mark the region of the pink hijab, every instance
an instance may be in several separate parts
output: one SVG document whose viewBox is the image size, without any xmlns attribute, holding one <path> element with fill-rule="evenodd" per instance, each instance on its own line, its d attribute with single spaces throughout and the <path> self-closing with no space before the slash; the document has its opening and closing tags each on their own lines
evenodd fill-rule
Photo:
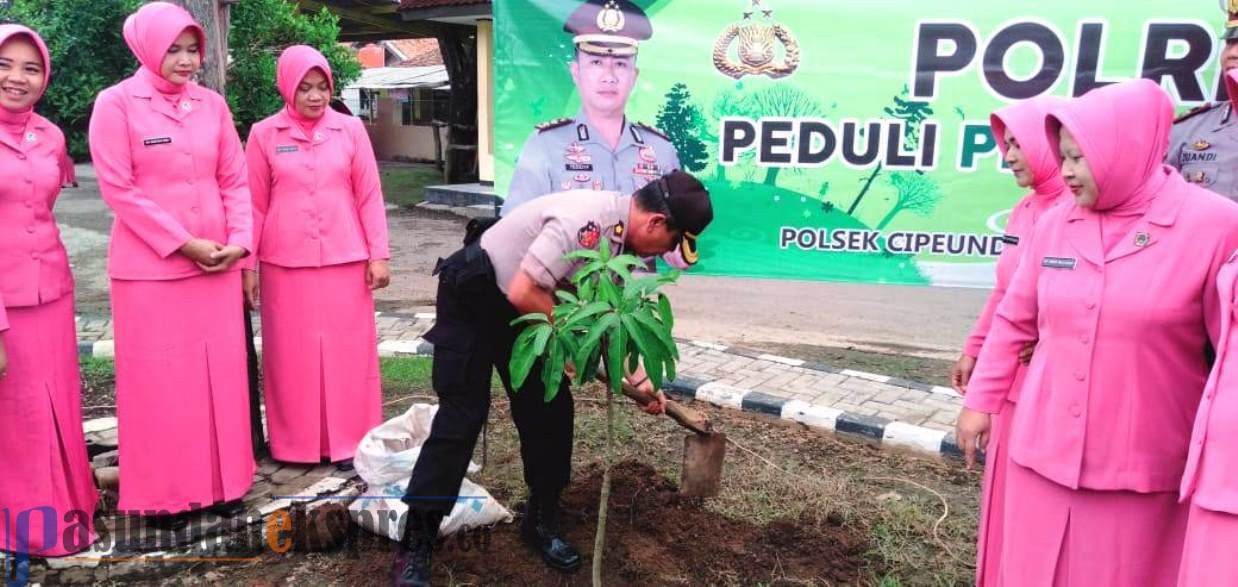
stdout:
<svg viewBox="0 0 1238 587">
<path fill-rule="evenodd" d="M 50 54 L 44 42 L 36 32 L 24 26 L 13 24 L 2 24 L 0 28 L 0 47 L 16 36 L 23 36 L 30 40 L 37 49 L 43 61 L 43 92 L 45 92 L 50 81 L 51 67 Z M 28 123 L 33 113 L 33 104 L 32 107 L 20 112 L 13 112 L 0 107 L 0 129 L 16 140 L 24 134 Z M 37 102 L 43 96 L 42 92 L 34 101 Z"/>
<path fill-rule="evenodd" d="M 1047 137 L 1051 144 L 1057 144 L 1059 127 L 1069 130 L 1078 144 L 1090 168 L 1098 190 L 1098 199 L 1093 209 L 1097 213 L 1118 213 L 1141 206 L 1152 198 L 1171 172 L 1164 164 L 1174 115 L 1173 106 L 1169 96 L 1155 83 L 1145 79 L 1136 79 L 1096 89 L 1066 104 L 1052 109 L 1046 121 Z M 1056 162 L 1061 163 L 1060 153 L 1055 149 Z"/>
<path fill-rule="evenodd" d="M 283 51 L 277 61 L 276 82 L 277 87 L 286 104 L 285 112 L 308 136 L 320 120 L 327 115 L 326 110 L 321 118 L 307 118 L 296 112 L 295 101 L 298 87 L 308 73 L 314 69 L 320 69 L 326 77 L 332 93 L 334 92 L 334 81 L 328 61 L 318 50 L 305 45 L 293 45 Z"/>
<path fill-rule="evenodd" d="M 164 79 L 161 72 L 163 60 L 168 49 L 180 34 L 187 29 L 192 30 L 198 39 L 201 53 L 206 54 L 206 36 L 203 29 L 186 10 L 176 5 L 165 2 L 152 2 L 144 5 L 128 17 L 123 26 L 123 38 L 142 67 L 139 73 L 163 93 L 179 93 L 183 88 Z"/>
<path fill-rule="evenodd" d="M 1057 145 L 1050 143 L 1044 131 L 1045 120 L 1051 109 L 1064 105 L 1069 101 L 1064 98 L 1049 96 L 1043 96 L 1012 104 L 995 111 L 990 118 L 992 133 L 1004 158 L 1007 153 L 1007 147 L 1003 138 L 1008 127 L 1018 143 L 1033 175 L 1033 188 L 1035 196 L 1039 199 L 1053 200 L 1067 189 L 1056 157 Z"/>
</svg>

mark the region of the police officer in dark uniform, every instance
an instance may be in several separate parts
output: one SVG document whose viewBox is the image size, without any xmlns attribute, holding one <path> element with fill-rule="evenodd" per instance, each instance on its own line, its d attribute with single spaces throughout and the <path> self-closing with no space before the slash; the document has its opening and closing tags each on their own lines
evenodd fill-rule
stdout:
<svg viewBox="0 0 1238 587">
<path fill-rule="evenodd" d="M 569 68 L 581 100 L 581 108 L 575 117 L 540 123 L 522 148 L 502 209 L 503 215 L 530 201 L 547 194 L 575 189 L 616 191 L 629 193 L 679 166 L 676 150 L 668 138 L 655 128 L 625 118 L 626 104 L 637 79 L 636 59 L 638 44 L 652 37 L 652 26 L 644 12 L 629 0 L 588 0 L 569 16 L 563 29 L 573 35 L 576 55 Z"/>
<path fill-rule="evenodd" d="M 1176 120 L 1172 130 L 1167 163 L 1179 170 L 1186 179 L 1231 199 L 1238 200 L 1238 114 L 1234 113 L 1232 96 L 1230 101 L 1205 104 L 1188 112 Z M 1226 73 L 1238 66 L 1238 0 L 1228 2 L 1228 21 L 1223 37 L 1225 44 L 1221 56 L 1222 68 Z"/>
<path fill-rule="evenodd" d="M 555 290 L 567 286 L 581 263 L 563 258 L 569 252 L 607 242 L 614 254 L 658 255 L 673 250 L 696 251 L 696 239 L 714 217 L 709 194 L 697 178 L 677 170 L 645 185 L 634 193 L 576 190 L 547 195 L 516 209 L 479 235 L 473 230 L 466 238 L 466 246 L 438 264 L 437 323 L 424 337 L 435 345 L 432 381 L 440 402 L 429 436 L 421 450 L 404 498 L 410 510 L 392 572 L 393 585 L 429 585 L 431 554 L 441 520 L 454 505 L 456 496 L 489 409 L 492 369 L 497 369 L 510 399 L 512 416 L 520 437 L 524 476 L 531 492 L 520 532 L 552 568 L 572 571 L 581 564 L 581 554 L 559 533 L 559 496 L 569 482 L 574 418 L 569 382 L 565 379 L 553 401 L 545 402 L 541 377 L 530 377 L 518 391 L 511 388 L 508 366 L 513 345 L 521 327 L 509 325 L 516 317 L 530 313 L 552 314 Z M 626 375 L 628 382 L 649 395 L 656 392 L 640 372 Z M 659 393 L 647 411 L 659 414 L 666 401 Z"/>
</svg>

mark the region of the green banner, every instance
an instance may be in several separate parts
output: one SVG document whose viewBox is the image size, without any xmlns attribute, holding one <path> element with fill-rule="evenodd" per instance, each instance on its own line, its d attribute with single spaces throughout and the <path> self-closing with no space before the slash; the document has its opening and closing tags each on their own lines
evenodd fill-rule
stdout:
<svg viewBox="0 0 1238 587">
<path fill-rule="evenodd" d="M 653 36 L 639 45 L 638 78 L 626 108 L 627 117 L 658 128 L 672 139 L 682 166 L 704 180 L 713 195 L 716 219 L 701 239 L 701 260 L 693 274 L 959 286 L 990 286 L 1008 209 L 1024 194 L 1005 170 L 988 126 L 989 113 L 1006 104 L 1042 94 L 1075 96 L 1104 83 L 1144 76 L 1159 82 L 1183 108 L 1220 97 L 1218 55 L 1226 16 L 1215 0 L 1046 0 L 1042 2 L 927 0 L 878 0 L 848 3 L 819 0 L 636 0 L 652 22 Z M 506 194 L 520 150 L 539 122 L 577 115 L 581 103 L 568 68 L 576 50 L 563 22 L 582 4 L 577 0 L 506 0 L 495 3 L 495 139 L 497 192 Z"/>
</svg>

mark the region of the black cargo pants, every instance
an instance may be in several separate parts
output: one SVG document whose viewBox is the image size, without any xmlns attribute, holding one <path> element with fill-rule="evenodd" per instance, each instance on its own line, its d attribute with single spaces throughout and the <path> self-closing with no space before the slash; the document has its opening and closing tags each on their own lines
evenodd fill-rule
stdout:
<svg viewBox="0 0 1238 587">
<path fill-rule="evenodd" d="M 509 397 L 513 420 L 518 430 L 526 483 L 535 496 L 557 496 L 569 482 L 573 436 L 574 414 L 569 383 L 565 377 L 556 398 L 546 404 L 539 360 L 518 392 L 512 389 L 508 366 L 519 327 L 509 326 L 518 313 L 498 287 L 488 255 L 476 244 L 470 244 L 440 263 L 435 325 L 424 337 L 435 345 L 432 372 L 432 384 L 440 402 L 428 439 L 423 446 L 404 497 L 410 511 L 410 522 L 428 533 L 452 508 L 481 430 L 487 419 L 491 396 L 492 369 L 497 369 Z"/>
</svg>

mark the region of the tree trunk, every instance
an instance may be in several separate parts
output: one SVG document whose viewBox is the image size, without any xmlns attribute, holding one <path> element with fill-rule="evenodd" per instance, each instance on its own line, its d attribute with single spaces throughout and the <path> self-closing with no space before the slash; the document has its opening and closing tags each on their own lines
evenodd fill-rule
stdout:
<svg viewBox="0 0 1238 587">
<path fill-rule="evenodd" d="M 901 204 L 896 203 L 894 207 L 885 215 L 875 228 L 874 230 L 881 231 L 894 219 L 894 217 L 904 209 Z"/>
<path fill-rule="evenodd" d="M 443 28 L 436 36 L 448 75 L 451 88 L 451 96 L 445 172 L 445 180 L 449 183 L 469 183 L 478 181 L 478 167 L 477 154 L 478 142 L 477 121 L 478 117 L 477 56 L 476 28 L 453 26 Z"/>
<path fill-rule="evenodd" d="M 614 393 L 609 387 L 605 390 L 606 398 L 606 452 L 602 485 L 599 506 L 592 565 L 592 587 L 600 587 L 602 583 L 602 573 L 606 523 L 607 519 L 608 503 L 611 486 L 611 470 L 613 462 L 614 426 L 614 410 L 613 401 Z"/>
<path fill-rule="evenodd" d="M 847 211 L 847 215 L 854 217 L 855 212 L 862 200 L 870 189 L 873 182 L 883 169 L 883 164 L 879 163 L 867 180 L 865 184 Z"/>
<path fill-rule="evenodd" d="M 714 180 L 719 183 L 724 183 L 727 181 L 726 174 L 726 169 L 722 164 L 715 163 L 715 175 Z"/>
<path fill-rule="evenodd" d="M 776 167 L 771 167 L 767 169 L 766 176 L 763 184 L 772 187 L 776 187 L 777 183 L 777 177 L 781 169 L 782 168 Z"/>
<path fill-rule="evenodd" d="M 186 8 L 202 26 L 206 34 L 206 51 L 203 57 L 203 67 L 198 76 L 198 81 L 201 85 L 225 96 L 228 48 L 229 7 L 233 0 L 170 0 L 174 3 Z"/>
</svg>

